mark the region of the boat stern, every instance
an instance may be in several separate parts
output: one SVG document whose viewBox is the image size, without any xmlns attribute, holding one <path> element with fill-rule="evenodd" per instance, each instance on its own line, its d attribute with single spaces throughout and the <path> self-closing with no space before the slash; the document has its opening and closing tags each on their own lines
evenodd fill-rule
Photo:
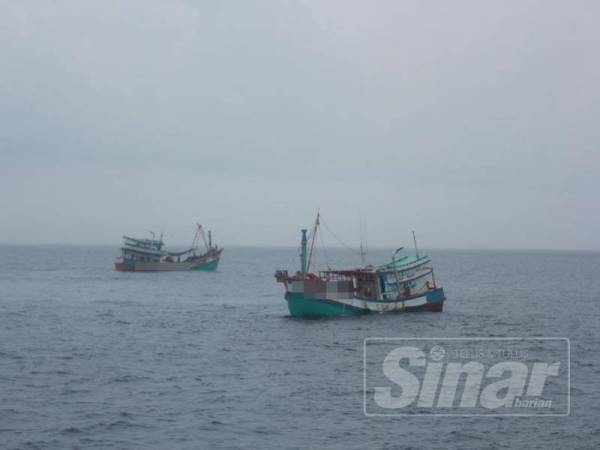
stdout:
<svg viewBox="0 0 600 450">
<path fill-rule="evenodd" d="M 442 312 L 444 303 L 446 299 L 444 293 L 443 288 L 439 287 L 440 288 L 435 288 L 428 292 L 426 296 L 426 303 L 423 308 L 425 310 L 435 312 Z"/>
</svg>

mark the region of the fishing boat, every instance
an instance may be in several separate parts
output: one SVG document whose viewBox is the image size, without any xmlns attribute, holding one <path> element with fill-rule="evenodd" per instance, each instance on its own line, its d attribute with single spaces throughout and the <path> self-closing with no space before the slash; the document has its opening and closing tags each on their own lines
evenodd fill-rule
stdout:
<svg viewBox="0 0 600 450">
<path fill-rule="evenodd" d="M 212 232 L 208 230 L 208 240 L 201 225 L 197 223 L 197 229 L 190 249 L 178 252 L 171 252 L 163 250 L 164 244 L 161 234 L 158 240 L 152 232 L 152 239 L 140 239 L 127 236 L 123 236 L 123 244 L 121 248 L 121 254 L 115 263 L 115 269 L 119 271 L 142 271 L 146 272 L 157 271 L 181 271 L 194 270 L 213 271 L 217 269 L 222 249 L 212 243 Z M 201 253 L 199 250 L 199 242 L 201 238 L 205 247 Z"/>
<path fill-rule="evenodd" d="M 391 262 L 377 266 L 368 265 L 357 269 L 319 271 L 315 273 L 310 272 L 315 239 L 320 224 L 318 215 L 310 237 L 307 237 L 307 229 L 302 230 L 300 251 L 301 269 L 291 276 L 287 270 L 276 270 L 275 279 L 285 286 L 285 296 L 290 314 L 295 317 L 323 317 L 352 316 L 375 312 L 390 312 L 429 311 L 442 312 L 445 299 L 443 288 L 437 286 L 430 258 L 426 256 L 420 256 L 415 240 L 415 255 L 397 256 L 403 251 L 402 247 L 393 252 Z"/>
</svg>

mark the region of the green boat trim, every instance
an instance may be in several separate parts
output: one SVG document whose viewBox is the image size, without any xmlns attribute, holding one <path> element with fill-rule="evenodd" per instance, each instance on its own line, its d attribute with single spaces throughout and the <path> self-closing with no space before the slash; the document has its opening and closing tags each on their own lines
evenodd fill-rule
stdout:
<svg viewBox="0 0 600 450">
<path fill-rule="evenodd" d="M 323 299 L 308 299 L 301 293 L 294 293 L 288 292 L 285 297 L 287 301 L 289 311 L 292 316 L 301 317 L 330 317 L 359 316 L 367 313 L 370 311 L 329 300 Z"/>
</svg>

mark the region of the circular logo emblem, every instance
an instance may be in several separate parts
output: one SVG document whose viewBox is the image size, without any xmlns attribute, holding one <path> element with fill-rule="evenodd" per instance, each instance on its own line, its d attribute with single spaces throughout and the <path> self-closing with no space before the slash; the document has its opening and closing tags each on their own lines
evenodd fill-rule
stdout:
<svg viewBox="0 0 600 450">
<path fill-rule="evenodd" d="M 436 345 L 431 348 L 430 352 L 430 356 L 432 360 L 437 361 L 441 361 L 445 356 L 445 352 L 444 348 L 438 345 Z"/>
</svg>

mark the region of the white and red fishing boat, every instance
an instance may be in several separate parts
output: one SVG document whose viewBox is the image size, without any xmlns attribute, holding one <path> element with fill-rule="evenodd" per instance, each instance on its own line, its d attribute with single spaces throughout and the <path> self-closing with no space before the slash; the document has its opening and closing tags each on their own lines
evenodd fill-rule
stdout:
<svg viewBox="0 0 600 450">
<path fill-rule="evenodd" d="M 175 252 L 165 251 L 162 235 L 156 240 L 154 233 L 151 239 L 142 239 L 123 236 L 123 244 L 121 248 L 121 254 L 115 263 L 115 269 L 119 271 L 179 271 L 196 270 L 213 271 L 217 269 L 222 249 L 212 243 L 212 233 L 208 230 L 208 240 L 201 225 L 197 223 L 197 229 L 191 247 L 183 251 Z M 201 238 L 206 249 L 200 252 L 198 247 Z"/>
</svg>

